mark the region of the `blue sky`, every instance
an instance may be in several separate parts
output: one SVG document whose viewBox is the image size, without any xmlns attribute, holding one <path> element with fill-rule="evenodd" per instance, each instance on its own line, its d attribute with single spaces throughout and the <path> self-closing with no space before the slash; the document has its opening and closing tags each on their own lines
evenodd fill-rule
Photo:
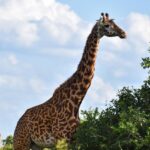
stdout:
<svg viewBox="0 0 150 150">
<path fill-rule="evenodd" d="M 111 99 L 115 97 L 118 90 L 125 86 L 130 86 L 139 87 L 146 77 L 146 72 L 140 67 L 141 58 L 149 55 L 147 50 L 149 46 L 150 36 L 150 8 L 149 10 L 150 3 L 148 0 L 137 2 L 137 0 L 128 1 L 112 0 L 107 1 L 101 0 L 97 1 L 97 0 L 90 1 L 84 0 L 72 0 L 68 1 L 64 0 L 57 1 L 53 0 L 0 0 L 0 132 L 4 138 L 9 134 L 13 134 L 17 122 L 20 117 L 25 111 L 28 108 L 46 101 L 50 97 L 57 86 L 68 78 L 75 70 L 81 58 L 86 39 L 92 27 L 102 11 L 110 13 L 110 17 L 114 18 L 116 23 L 127 31 L 128 37 L 125 41 L 118 38 L 103 38 L 100 43 L 100 50 L 97 59 L 95 75 L 91 86 L 81 106 L 81 109 L 87 109 L 91 107 L 95 108 L 104 109 Z"/>
</svg>

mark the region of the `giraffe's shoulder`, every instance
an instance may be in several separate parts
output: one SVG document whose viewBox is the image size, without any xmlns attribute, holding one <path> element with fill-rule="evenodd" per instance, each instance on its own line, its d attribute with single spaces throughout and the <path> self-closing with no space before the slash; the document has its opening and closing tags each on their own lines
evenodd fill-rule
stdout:
<svg viewBox="0 0 150 150">
<path fill-rule="evenodd" d="M 32 114 L 36 113 L 40 110 L 42 109 L 43 104 L 39 104 L 41 105 L 37 105 L 27 109 L 25 112 L 25 114 L 31 114 L 32 112 Z"/>
</svg>

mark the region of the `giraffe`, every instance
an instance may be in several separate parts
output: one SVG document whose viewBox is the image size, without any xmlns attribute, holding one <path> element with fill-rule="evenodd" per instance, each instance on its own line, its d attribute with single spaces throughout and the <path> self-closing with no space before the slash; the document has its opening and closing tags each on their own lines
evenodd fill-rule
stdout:
<svg viewBox="0 0 150 150">
<path fill-rule="evenodd" d="M 79 108 L 84 97 L 87 91 L 91 84 L 94 74 L 96 58 L 99 47 L 100 40 L 103 36 L 112 37 L 117 36 L 121 38 L 126 38 L 126 33 L 112 20 L 114 19 L 109 19 L 109 13 L 101 13 L 101 16 L 99 20 L 97 20 L 92 30 L 87 39 L 83 54 L 80 62 L 77 69 L 69 79 L 68 79 L 55 90 L 51 98 L 45 102 L 41 104 L 34 107 L 28 109 L 19 120 L 16 127 L 14 134 L 14 150 L 30 150 L 28 149 L 36 150 L 40 150 L 50 147 L 58 141 L 56 140 L 65 138 L 69 143 L 79 124 Z"/>
</svg>

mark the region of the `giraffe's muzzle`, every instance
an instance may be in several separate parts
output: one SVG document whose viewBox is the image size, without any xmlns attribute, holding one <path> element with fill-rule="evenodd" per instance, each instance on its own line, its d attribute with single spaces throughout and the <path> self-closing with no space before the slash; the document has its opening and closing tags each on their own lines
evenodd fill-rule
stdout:
<svg viewBox="0 0 150 150">
<path fill-rule="evenodd" d="M 127 36 L 125 32 L 122 32 L 119 37 L 122 39 L 126 38 Z"/>
</svg>

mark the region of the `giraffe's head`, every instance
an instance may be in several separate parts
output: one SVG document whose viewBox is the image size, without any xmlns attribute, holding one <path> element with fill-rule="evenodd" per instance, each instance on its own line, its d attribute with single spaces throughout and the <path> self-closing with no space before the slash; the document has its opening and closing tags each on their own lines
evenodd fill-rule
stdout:
<svg viewBox="0 0 150 150">
<path fill-rule="evenodd" d="M 109 19 L 109 15 L 110 14 L 106 13 L 107 14 L 101 13 L 101 18 L 97 21 L 98 27 L 98 32 L 99 34 L 104 36 L 113 37 L 117 36 L 121 38 L 126 38 L 126 34 L 125 31 L 124 31 L 117 25 L 115 23 L 113 19 Z"/>
</svg>

